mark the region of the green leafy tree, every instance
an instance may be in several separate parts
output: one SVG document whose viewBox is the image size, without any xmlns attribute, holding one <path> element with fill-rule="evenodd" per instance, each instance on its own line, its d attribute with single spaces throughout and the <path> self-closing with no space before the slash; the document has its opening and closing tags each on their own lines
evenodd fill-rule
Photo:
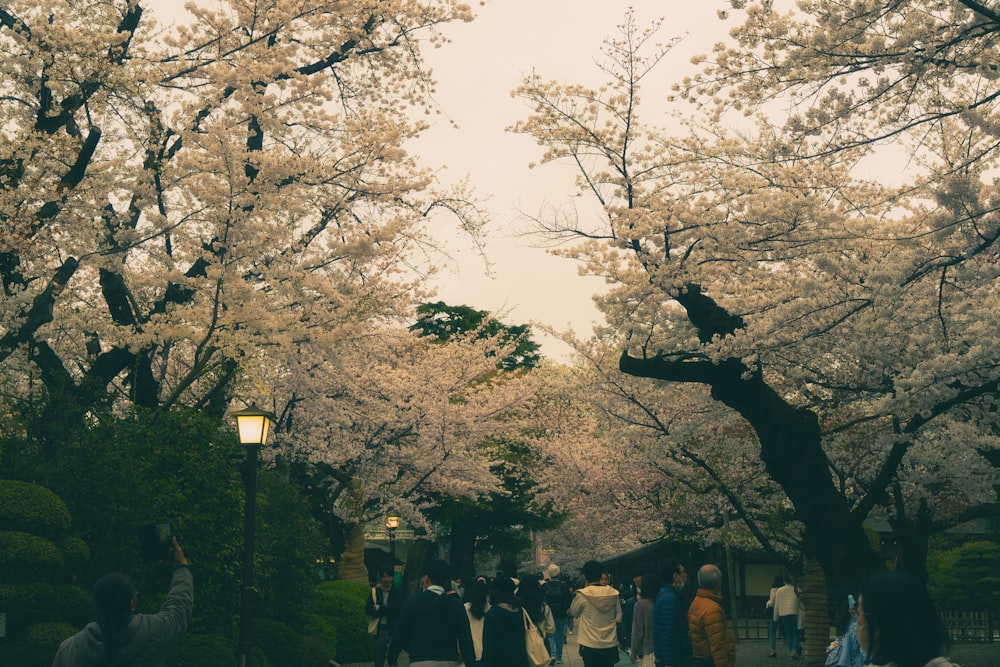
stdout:
<svg viewBox="0 0 1000 667">
<path fill-rule="evenodd" d="M 432 336 L 442 341 L 447 341 L 458 335 L 466 335 L 473 331 L 477 338 L 496 338 L 502 346 L 513 345 L 512 349 L 498 362 L 498 367 L 504 370 L 536 367 L 540 360 L 540 345 L 532 339 L 529 325 L 508 325 L 493 317 L 486 311 L 478 310 L 466 305 L 452 306 L 440 301 L 431 303 L 422 303 L 416 308 L 417 320 L 409 329 L 423 336 Z"/>
<path fill-rule="evenodd" d="M 198 573 L 198 596 L 192 627 L 231 636 L 235 630 L 233 611 L 238 608 L 240 565 L 245 490 L 232 460 L 241 453 L 234 433 L 218 421 L 192 411 L 137 410 L 124 416 L 96 415 L 90 427 L 76 431 L 61 445 L 59 456 L 49 459 L 44 450 L 21 443 L 9 443 L 5 450 L 7 468 L 21 477 L 40 479 L 63 495 L 74 516 L 73 532 L 85 539 L 93 554 L 91 567 L 80 579 L 86 585 L 112 569 L 131 573 L 140 589 L 140 611 L 156 611 L 162 602 L 168 576 L 161 564 L 141 563 L 135 529 L 149 522 L 168 519 Z M 312 566 L 326 548 L 299 492 L 283 471 L 266 468 L 259 471 L 256 586 L 261 593 L 260 609 L 267 613 L 295 618 L 294 612 L 313 581 Z"/>
<path fill-rule="evenodd" d="M 929 586 L 932 595 L 940 607 L 947 609 L 1000 609 L 1000 544 L 990 540 L 974 540 L 933 554 L 929 561 Z"/>
<path fill-rule="evenodd" d="M 260 498 L 257 507 L 260 530 L 256 545 L 256 575 L 261 603 L 255 606 L 255 615 L 283 620 L 301 632 L 304 628 L 308 611 L 303 603 L 316 583 L 316 562 L 323 554 L 330 553 L 329 545 L 311 511 L 309 501 L 302 489 L 290 476 L 288 470 L 281 466 L 263 471 L 260 476 L 258 489 Z"/>
</svg>

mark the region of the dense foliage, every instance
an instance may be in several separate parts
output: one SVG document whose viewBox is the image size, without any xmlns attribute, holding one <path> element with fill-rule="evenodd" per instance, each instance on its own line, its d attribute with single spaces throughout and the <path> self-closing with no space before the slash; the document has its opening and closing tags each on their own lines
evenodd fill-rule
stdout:
<svg viewBox="0 0 1000 667">
<path fill-rule="evenodd" d="M 140 612 L 157 611 L 165 595 L 169 574 L 164 564 L 142 562 L 135 529 L 152 521 L 168 520 L 197 573 L 197 602 L 193 625 L 195 632 L 207 630 L 230 636 L 235 632 L 234 611 L 238 605 L 244 498 L 244 486 L 232 460 L 240 446 L 232 432 L 199 413 L 178 411 L 164 413 L 139 410 L 130 415 L 97 420 L 62 443 L 59 456 L 51 461 L 27 443 L 7 442 L 4 465 L 11 474 L 40 480 L 63 497 L 73 517 L 73 534 L 84 538 L 93 556 L 86 568 L 78 570 L 80 584 L 86 587 L 107 571 L 118 570 L 132 573 L 140 590 Z M 280 468 L 265 467 L 259 471 L 258 556 L 256 583 L 261 596 L 258 613 L 302 622 L 301 601 L 314 584 L 315 557 L 328 549 L 302 495 Z M 89 614 L 73 619 L 79 626 L 90 619 Z"/>
<path fill-rule="evenodd" d="M 718 525 L 729 518 L 776 554 L 784 541 L 818 559 L 837 585 L 855 581 L 883 562 L 863 533 L 866 517 L 884 516 L 896 531 L 897 565 L 923 577 L 929 534 L 986 510 L 996 499 L 997 470 L 988 457 L 996 448 L 1000 367 L 996 358 L 1000 225 L 996 202 L 997 79 L 981 54 L 990 53 L 1000 24 L 994 12 L 974 2 L 842 3 L 805 2 L 793 11 L 771 1 L 731 3 L 745 19 L 692 79 L 677 84 L 678 97 L 695 102 L 698 110 L 657 123 L 643 117 L 640 94 L 670 50 L 654 44 L 657 26 L 642 30 L 630 15 L 602 52 L 603 86 L 593 88 L 528 76 L 516 93 L 530 105 L 529 116 L 512 128 L 539 141 L 545 162 L 566 161 L 577 169 L 580 194 L 595 200 L 603 215 L 540 219 L 540 232 L 567 243 L 560 251 L 612 286 L 597 302 L 608 323 L 591 347 L 580 346 L 617 398 L 596 406 L 654 445 L 647 469 L 684 466 L 697 508 Z M 651 512 L 672 505 L 651 494 L 642 502 Z"/>
</svg>

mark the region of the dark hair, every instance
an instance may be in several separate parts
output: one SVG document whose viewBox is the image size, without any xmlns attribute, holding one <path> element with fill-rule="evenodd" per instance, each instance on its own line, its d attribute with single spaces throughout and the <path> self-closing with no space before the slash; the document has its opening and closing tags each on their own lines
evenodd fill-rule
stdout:
<svg viewBox="0 0 1000 667">
<path fill-rule="evenodd" d="M 500 575 L 496 577 L 493 581 L 490 591 L 490 598 L 491 604 L 495 605 L 505 603 L 517 607 L 521 606 L 514 594 L 515 586 L 513 580 L 509 577 Z"/>
<path fill-rule="evenodd" d="M 489 586 L 484 578 L 478 578 L 473 584 L 466 589 L 464 602 L 469 603 L 469 613 L 475 618 L 480 619 L 484 617 L 489 594 Z"/>
<path fill-rule="evenodd" d="M 113 572 L 103 576 L 96 582 L 92 594 L 92 599 L 106 652 L 106 656 L 109 661 L 113 660 L 124 637 L 123 630 L 128 626 L 132 612 L 132 601 L 135 596 L 135 588 L 131 578 L 121 573 Z"/>
<path fill-rule="evenodd" d="M 661 587 L 661 581 L 659 575 L 654 571 L 648 571 L 642 575 L 641 595 L 643 599 L 647 599 L 654 600 L 656 597 Z"/>
<path fill-rule="evenodd" d="M 664 585 L 672 585 L 673 581 L 673 577 L 684 565 L 684 563 L 678 559 L 672 559 L 666 561 L 662 570 L 662 580 Z"/>
<path fill-rule="evenodd" d="M 523 607 L 528 613 L 529 616 L 536 625 L 544 621 L 545 616 L 544 611 L 544 592 L 538 580 L 533 577 L 522 579 L 518 588 L 516 594 Z"/>
<path fill-rule="evenodd" d="M 131 612 L 131 601 L 135 593 L 134 585 L 127 575 L 116 572 L 112 572 L 101 577 L 96 583 L 93 590 L 93 603 L 98 619 L 105 619 L 110 620 L 117 619 Z"/>
<path fill-rule="evenodd" d="M 776 574 L 772 582 L 771 588 L 781 588 L 784 583 L 784 576 L 781 574 Z"/>
<path fill-rule="evenodd" d="M 512 579 L 517 577 L 517 562 L 506 558 L 499 565 L 500 569 L 498 574 L 502 574 Z"/>
<path fill-rule="evenodd" d="M 378 568 L 377 573 L 377 578 L 379 579 L 385 574 L 389 575 L 390 577 L 394 577 L 394 567 L 388 563 Z"/>
<path fill-rule="evenodd" d="M 429 562 L 425 569 L 425 574 L 429 579 L 432 584 L 447 587 L 450 581 L 449 577 L 450 571 L 450 567 L 445 561 L 438 559 L 434 559 Z"/>
<path fill-rule="evenodd" d="M 894 663 L 899 667 L 921 667 L 929 661 L 947 651 L 949 642 L 946 630 L 929 597 L 926 588 L 904 574 L 893 572 L 884 572 L 870 576 L 861 586 L 860 605 L 863 611 L 869 642 L 870 661 L 877 664 Z"/>
<path fill-rule="evenodd" d="M 584 577 L 587 582 L 596 582 L 600 580 L 601 575 L 603 572 L 603 567 L 597 560 L 589 560 L 583 564 L 581 569 Z"/>
</svg>

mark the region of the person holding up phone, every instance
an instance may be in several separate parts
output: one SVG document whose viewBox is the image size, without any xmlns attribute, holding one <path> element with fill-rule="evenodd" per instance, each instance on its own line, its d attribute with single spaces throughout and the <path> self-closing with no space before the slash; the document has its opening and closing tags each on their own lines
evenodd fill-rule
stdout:
<svg viewBox="0 0 1000 667">
<path fill-rule="evenodd" d="M 180 641 L 192 616 L 194 595 L 193 578 L 183 551 L 174 536 L 171 560 L 173 574 L 167 598 L 159 612 L 152 614 L 137 614 L 135 588 L 130 578 L 122 573 L 113 572 L 105 575 L 98 580 L 93 589 L 93 602 L 97 619 L 79 632 L 63 641 L 56 654 L 52 667 L 85 667 L 101 665 L 128 665 L 132 667 L 162 667 L 168 654 Z"/>
</svg>

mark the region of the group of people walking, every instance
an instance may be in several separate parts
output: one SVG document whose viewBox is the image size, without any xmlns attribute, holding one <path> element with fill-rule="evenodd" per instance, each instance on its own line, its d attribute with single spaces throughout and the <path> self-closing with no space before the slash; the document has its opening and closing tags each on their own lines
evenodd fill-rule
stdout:
<svg viewBox="0 0 1000 667">
<path fill-rule="evenodd" d="M 787 574 L 777 575 L 773 580 L 766 606 L 769 624 L 768 632 L 770 647 L 769 657 L 777 658 L 776 648 L 777 632 L 779 628 L 787 646 L 791 659 L 798 659 L 801 654 L 801 637 L 800 633 L 804 611 L 791 576 Z"/>
<path fill-rule="evenodd" d="M 501 573 L 489 580 L 482 576 L 467 588 L 452 585 L 447 564 L 440 560 L 427 564 L 419 592 L 403 603 L 401 590 L 393 586 L 392 571 L 384 570 L 365 604 L 375 639 L 375 667 L 395 666 L 402 651 L 407 651 L 412 667 L 455 667 L 462 665 L 485 667 L 537 667 L 537 656 L 530 660 L 525 633 L 535 631 L 547 640 L 549 665 L 562 664 L 567 625 L 575 619 L 579 652 L 585 667 L 613 667 L 620 659 L 619 629 L 623 620 L 623 609 L 618 590 L 611 586 L 601 563 L 591 560 L 582 566 L 584 585 L 575 591 L 561 579 L 558 566 L 550 565 L 547 578 L 530 576 L 519 579 Z M 699 570 L 699 592 L 689 607 L 681 594 L 688 578 L 683 565 L 677 562 L 670 571 L 670 580 L 661 588 L 654 573 L 643 575 L 643 585 L 631 610 L 631 660 L 646 667 L 732 667 L 735 663 L 735 645 L 721 603 L 721 572 L 712 564 Z"/>
<path fill-rule="evenodd" d="M 464 664 L 470 667 L 534 667 L 529 661 L 525 632 L 536 632 L 546 646 L 545 663 L 561 665 L 571 596 L 570 587 L 560 579 L 558 566 L 549 566 L 547 580 L 531 576 L 520 579 L 500 572 L 493 578 L 479 577 L 466 588 L 450 579 L 448 563 L 435 559 L 426 566 L 419 592 L 403 603 L 401 590 L 393 587 L 392 573 L 387 569 L 380 573 L 379 584 L 373 588 L 366 604 L 366 611 L 371 620 L 370 630 L 375 634 L 375 667 L 396 666 L 401 651 L 407 651 L 412 667 L 453 667 Z"/>
<path fill-rule="evenodd" d="M 697 571 L 697 589 L 692 599 L 686 595 L 688 572 L 680 561 L 671 562 L 660 572 L 648 572 L 639 577 L 634 600 L 623 602 L 598 561 L 589 561 L 582 566 L 584 585 L 575 591 L 559 578 L 559 567 L 551 566 L 545 579 L 533 576 L 521 580 L 502 573 L 490 580 L 480 577 L 460 595 L 461 587 L 450 585 L 447 563 L 435 560 L 427 566 L 420 592 L 402 604 L 399 590 L 392 587 L 391 572 L 383 572 L 366 605 L 376 633 L 376 667 L 395 666 L 402 650 L 408 652 L 412 667 L 538 667 L 562 662 L 567 624 L 575 619 L 579 651 L 584 667 L 613 667 L 620 659 L 620 648 L 626 648 L 632 663 L 645 667 L 736 667 L 735 641 L 724 610 L 721 568 L 706 563 Z M 851 614 L 851 621 L 832 645 L 828 663 L 832 667 L 859 667 L 866 664 L 888 667 L 957 667 L 940 655 L 947 646 L 947 634 L 924 588 L 900 573 L 881 573 L 864 582 Z M 775 657 L 776 627 L 781 627 L 791 657 L 800 656 L 799 617 L 802 610 L 793 582 L 787 577 L 775 582 L 767 604 L 772 622 L 771 657 Z M 527 634 L 534 631 L 548 639 L 548 656 L 529 655 Z M 631 612 L 627 641 L 622 642 L 623 607 Z"/>
<path fill-rule="evenodd" d="M 401 652 L 407 651 L 411 667 L 538 667 L 562 663 L 567 625 L 576 619 L 580 655 L 585 667 L 613 667 L 620 659 L 619 647 L 625 644 L 633 663 L 646 667 L 735 667 L 735 642 L 723 607 L 721 570 L 711 563 L 697 571 L 697 591 L 690 603 L 685 595 L 688 574 L 682 562 L 669 562 L 661 573 L 649 572 L 638 578 L 635 599 L 624 606 L 632 613 L 627 643 L 619 637 L 624 612 L 619 593 L 598 561 L 589 561 L 581 567 L 585 586 L 575 591 L 561 579 L 558 565 L 548 566 L 548 578 L 529 576 L 521 580 L 500 572 L 491 581 L 481 576 L 469 588 L 450 578 L 449 564 L 436 559 L 426 565 L 419 592 L 404 601 L 402 590 L 395 586 L 392 568 L 383 568 L 366 602 L 370 633 L 375 636 L 375 667 L 395 667 Z M 838 636 L 829 649 L 826 667 L 958 667 L 942 655 L 948 648 L 948 634 L 923 585 L 901 573 L 885 572 L 869 576 L 855 595 L 846 596 L 844 620 L 838 619 Z M 193 610 L 193 581 L 184 552 L 174 538 L 170 558 L 173 568 L 170 590 L 159 613 L 137 614 L 135 591 L 130 579 L 122 573 L 109 573 L 94 585 L 93 602 L 97 620 L 60 644 L 52 667 L 114 664 L 155 667 L 163 664 L 169 651 L 182 639 Z M 802 609 L 790 577 L 774 582 L 767 606 L 772 620 L 783 628 L 790 655 L 799 655 L 798 617 Z M 548 639 L 548 655 L 527 649 L 532 631 Z M 772 624 L 771 653 L 775 658 L 775 637 Z"/>
</svg>

